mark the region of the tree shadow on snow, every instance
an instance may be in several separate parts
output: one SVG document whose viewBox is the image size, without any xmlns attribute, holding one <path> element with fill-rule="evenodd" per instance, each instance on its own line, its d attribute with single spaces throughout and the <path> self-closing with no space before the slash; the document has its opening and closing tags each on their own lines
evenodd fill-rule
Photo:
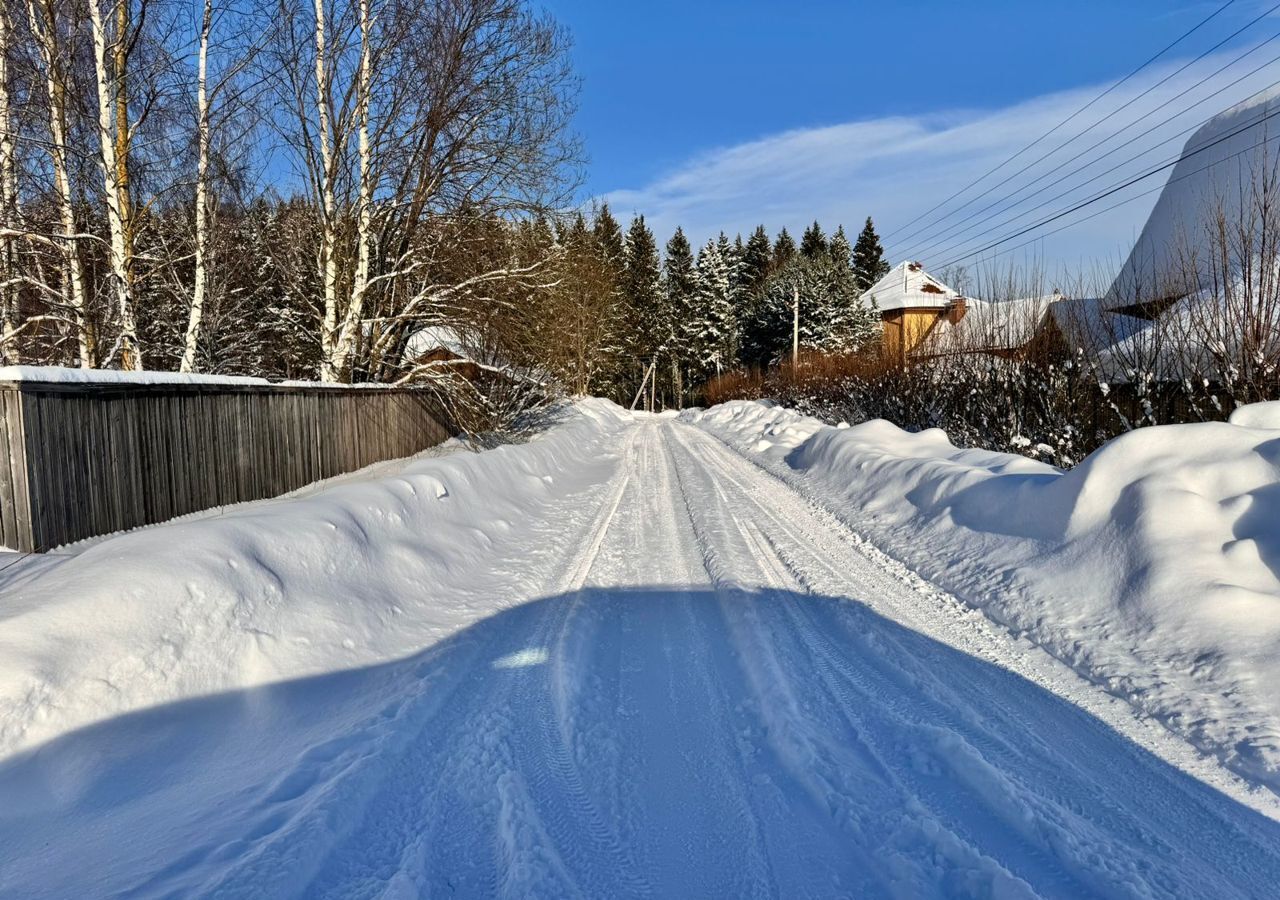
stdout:
<svg viewBox="0 0 1280 900">
<path fill-rule="evenodd" d="M 853 601 L 790 593 L 636 588 L 593 590 L 526 603 L 483 620 L 409 659 L 166 705 L 94 724 L 0 764 L 0 896 L 144 895 L 305 896 L 400 895 L 514 896 L 985 895 L 1265 895 L 1280 879 L 1280 825 L 1163 762 L 1088 714 L 1020 677 L 895 624 Z"/>
</svg>

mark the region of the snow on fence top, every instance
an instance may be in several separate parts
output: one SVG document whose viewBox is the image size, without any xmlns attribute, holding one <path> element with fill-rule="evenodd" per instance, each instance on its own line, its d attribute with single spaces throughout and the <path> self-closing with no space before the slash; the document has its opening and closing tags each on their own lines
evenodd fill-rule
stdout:
<svg viewBox="0 0 1280 900">
<path fill-rule="evenodd" d="M 0 383 L 28 383 L 70 385 L 153 385 L 262 387 L 360 389 L 386 389 L 394 386 L 381 383 L 342 384 L 338 383 L 294 380 L 275 382 L 256 377 L 201 374 L 158 371 L 129 371 L 43 366 L 16 365 L 0 367 Z"/>
</svg>

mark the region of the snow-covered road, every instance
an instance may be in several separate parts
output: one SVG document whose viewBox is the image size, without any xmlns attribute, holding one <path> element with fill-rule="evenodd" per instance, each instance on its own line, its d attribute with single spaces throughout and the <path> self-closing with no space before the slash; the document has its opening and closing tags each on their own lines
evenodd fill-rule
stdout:
<svg viewBox="0 0 1280 900">
<path fill-rule="evenodd" d="M 500 612 L 405 660 L 163 706 L 94 724 L 0 765 L 0 795 L 16 799 L 18 812 L 0 810 L 0 893 L 15 896 L 94 894 L 266 896 L 679 896 L 1270 896 L 1280 882 L 1280 823 L 1249 808 L 1238 785 L 1174 738 L 1035 649 L 896 566 L 796 491 L 698 429 L 671 419 L 643 418 L 620 433 L 607 477 L 568 497 L 543 525 L 565 538 L 535 569 L 544 580 Z M 67 778 L 75 801 L 50 812 L 43 784 Z"/>
</svg>

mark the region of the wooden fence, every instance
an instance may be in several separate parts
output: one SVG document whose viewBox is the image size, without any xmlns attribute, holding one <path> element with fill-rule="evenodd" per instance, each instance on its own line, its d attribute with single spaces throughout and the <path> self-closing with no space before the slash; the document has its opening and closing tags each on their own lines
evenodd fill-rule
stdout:
<svg viewBox="0 0 1280 900">
<path fill-rule="evenodd" d="M 70 383 L 0 382 L 0 545 L 26 551 L 41 551 L 84 538 L 157 522 L 210 507 L 276 496 L 307 484 L 383 460 L 408 456 L 447 439 L 449 432 L 422 393 L 396 389 L 258 385 L 117 383 Z"/>
</svg>

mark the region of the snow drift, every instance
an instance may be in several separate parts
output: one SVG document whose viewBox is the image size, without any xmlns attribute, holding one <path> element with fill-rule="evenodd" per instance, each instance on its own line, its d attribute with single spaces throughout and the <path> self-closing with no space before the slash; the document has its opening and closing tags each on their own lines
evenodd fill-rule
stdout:
<svg viewBox="0 0 1280 900">
<path fill-rule="evenodd" d="M 1039 645 L 1246 778 L 1280 792 L 1280 617 L 1280 403 L 1241 407 L 1229 422 L 1153 427 L 1122 435 L 1067 472 L 1020 456 L 954 447 L 939 429 L 910 434 L 883 420 L 833 428 L 766 402 L 733 402 L 685 416 L 829 505 L 856 530 L 938 584 Z"/>
<path fill-rule="evenodd" d="M 266 501 L 231 509 L 224 513 L 127 533 L 37 560 L 38 564 L 7 573 L 0 613 L 0 759 L 79 727 L 131 711 L 177 700 L 386 661 L 418 650 L 515 601 L 523 577 L 538 577 L 541 547 L 554 556 L 560 535 L 536 533 L 536 523 L 566 495 L 597 485 L 618 462 L 608 450 L 631 417 L 606 401 L 589 401 L 572 406 L 563 421 L 527 445 L 502 447 L 483 453 L 429 451 L 388 478 L 352 479 L 306 497 Z M 493 565 L 496 558 L 521 560 L 521 565 Z"/>
</svg>

